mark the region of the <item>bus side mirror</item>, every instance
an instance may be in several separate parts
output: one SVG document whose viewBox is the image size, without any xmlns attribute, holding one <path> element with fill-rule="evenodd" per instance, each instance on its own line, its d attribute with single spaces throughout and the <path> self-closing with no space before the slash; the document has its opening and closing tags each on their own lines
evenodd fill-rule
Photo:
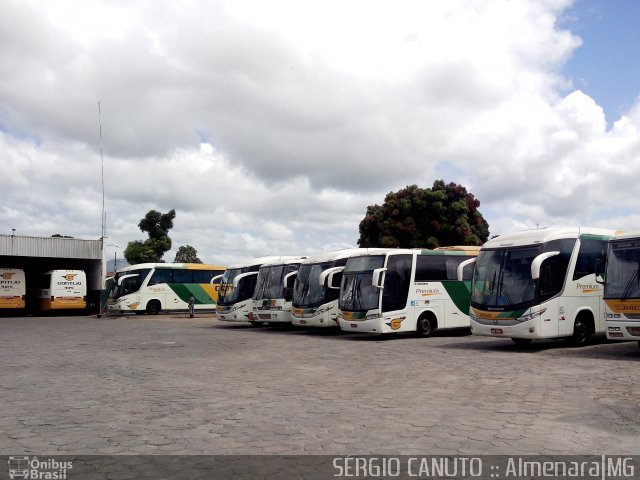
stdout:
<svg viewBox="0 0 640 480">
<path fill-rule="evenodd" d="M 210 285 L 213 286 L 216 281 L 222 278 L 223 275 L 221 274 L 213 277 L 212 278 L 210 281 Z"/>
<path fill-rule="evenodd" d="M 539 279 L 540 275 L 541 266 L 543 262 L 547 259 L 560 254 L 560 251 L 549 252 L 543 253 L 537 256 L 533 261 L 531 265 L 531 279 L 535 280 Z"/>
<path fill-rule="evenodd" d="M 324 270 L 319 276 L 319 284 L 324 285 L 327 281 L 327 287 L 331 289 L 340 289 L 340 285 L 336 286 L 334 284 L 334 275 L 343 271 L 345 267 L 343 265 L 338 267 L 334 267 Z"/>
<path fill-rule="evenodd" d="M 377 288 L 384 288 L 382 282 L 382 274 L 387 271 L 387 270 L 387 267 L 379 268 L 373 270 L 372 277 L 372 286 L 376 287 Z"/>
<path fill-rule="evenodd" d="M 285 275 L 283 279 L 283 284 L 285 288 L 292 288 L 294 284 L 295 280 L 295 276 L 296 277 L 298 272 L 296 270 L 295 272 L 291 272 Z"/>
<path fill-rule="evenodd" d="M 459 281 L 463 281 L 464 279 L 464 268 L 475 263 L 476 262 L 476 258 L 471 258 L 460 263 L 457 268 L 457 280 Z"/>
<path fill-rule="evenodd" d="M 118 281 L 118 286 L 121 286 L 123 281 L 128 278 L 134 277 L 138 276 L 137 272 L 136 274 L 130 274 L 121 276 Z"/>
<path fill-rule="evenodd" d="M 598 258 L 595 262 L 595 281 L 600 284 L 604 284 L 605 282 L 606 260 L 603 258 Z"/>
<path fill-rule="evenodd" d="M 247 272 L 236 276 L 233 280 L 233 288 L 237 288 L 241 279 L 252 276 L 257 276 L 259 272 Z"/>
</svg>

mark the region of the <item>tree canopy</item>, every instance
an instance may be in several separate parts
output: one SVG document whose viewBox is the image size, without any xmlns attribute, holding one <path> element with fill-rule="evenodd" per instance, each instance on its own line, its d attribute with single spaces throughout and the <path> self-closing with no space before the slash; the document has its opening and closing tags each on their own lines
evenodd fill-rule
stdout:
<svg viewBox="0 0 640 480">
<path fill-rule="evenodd" d="M 177 251 L 173 262 L 182 263 L 203 263 L 198 257 L 197 250 L 193 247 L 189 245 L 184 246 L 180 246 Z"/>
<path fill-rule="evenodd" d="M 489 237 L 489 226 L 478 209 L 480 202 L 462 186 L 454 183 L 445 184 L 443 180 L 436 180 L 431 188 L 420 188 L 416 185 L 412 185 L 398 191 L 387 194 L 383 205 L 368 206 L 365 217 L 359 224 L 360 237 L 357 244 L 361 247 L 435 248 L 441 246 L 464 245 L 482 245 Z"/>
<path fill-rule="evenodd" d="M 124 252 L 124 256 L 130 265 L 151 262 L 162 262 L 163 255 L 171 249 L 172 243 L 168 234 L 169 230 L 173 228 L 173 221 L 176 215 L 173 209 L 165 214 L 152 210 L 148 212 L 138 225 L 142 232 L 147 232 L 149 237 L 146 241 L 138 240 L 129 242 Z"/>
</svg>

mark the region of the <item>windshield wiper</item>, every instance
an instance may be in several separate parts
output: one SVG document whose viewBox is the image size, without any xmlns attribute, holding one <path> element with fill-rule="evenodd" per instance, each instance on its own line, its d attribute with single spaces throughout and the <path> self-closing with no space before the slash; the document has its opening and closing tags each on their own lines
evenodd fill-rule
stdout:
<svg viewBox="0 0 640 480">
<path fill-rule="evenodd" d="M 634 280 L 637 286 L 640 282 L 640 260 L 638 266 L 632 274 L 627 283 L 624 291 L 620 299 L 625 301 L 629 296 L 633 288 Z"/>
<path fill-rule="evenodd" d="M 360 288 L 361 280 L 359 277 L 354 284 L 354 308 L 361 309 L 362 309 L 362 303 L 361 292 Z M 356 306 L 359 305 L 359 307 Z"/>
<path fill-rule="evenodd" d="M 494 271 L 492 280 L 490 282 L 487 289 L 483 292 L 483 297 L 486 297 L 494 294 L 495 293 L 496 283 L 496 277 L 497 271 Z"/>
</svg>

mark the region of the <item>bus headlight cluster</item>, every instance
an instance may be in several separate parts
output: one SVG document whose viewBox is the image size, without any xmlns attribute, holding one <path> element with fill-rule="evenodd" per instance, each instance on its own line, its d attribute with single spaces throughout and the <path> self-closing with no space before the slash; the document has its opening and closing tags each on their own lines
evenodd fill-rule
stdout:
<svg viewBox="0 0 640 480">
<path fill-rule="evenodd" d="M 365 319 L 363 320 L 368 320 L 380 318 L 382 317 L 382 314 L 380 313 L 373 313 L 375 314 L 370 314 L 366 315 Z"/>
<path fill-rule="evenodd" d="M 534 319 L 540 316 L 545 312 L 546 312 L 546 308 L 544 308 L 540 310 L 540 311 L 522 316 L 517 319 L 520 322 L 526 322 Z"/>
<path fill-rule="evenodd" d="M 319 308 L 312 313 L 317 314 L 321 314 L 330 310 L 333 307 L 330 305 L 326 305 L 324 306 Z"/>
</svg>

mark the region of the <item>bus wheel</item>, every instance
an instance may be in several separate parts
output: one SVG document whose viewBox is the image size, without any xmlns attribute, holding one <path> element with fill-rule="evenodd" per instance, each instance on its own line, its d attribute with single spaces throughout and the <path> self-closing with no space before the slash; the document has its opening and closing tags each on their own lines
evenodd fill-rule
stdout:
<svg viewBox="0 0 640 480">
<path fill-rule="evenodd" d="M 258 327 L 263 325 L 263 322 L 259 321 L 249 321 L 250 325 L 254 327 Z"/>
<path fill-rule="evenodd" d="M 585 323 L 584 319 L 579 317 L 575 320 L 574 327 L 574 331 L 572 336 L 567 338 L 570 345 L 575 346 L 583 346 L 587 344 L 590 337 L 590 333 L 588 325 Z"/>
<path fill-rule="evenodd" d="M 148 315 L 156 315 L 160 312 L 161 308 L 160 302 L 156 300 L 153 300 L 149 301 L 146 307 L 146 311 Z"/>
<path fill-rule="evenodd" d="M 416 335 L 423 337 L 428 337 L 432 336 L 436 329 L 437 328 L 435 319 L 426 315 L 419 318 L 416 323 Z"/>
<path fill-rule="evenodd" d="M 522 346 L 530 344 L 532 341 L 532 339 L 524 338 L 511 338 L 512 341 L 517 345 Z"/>
</svg>

